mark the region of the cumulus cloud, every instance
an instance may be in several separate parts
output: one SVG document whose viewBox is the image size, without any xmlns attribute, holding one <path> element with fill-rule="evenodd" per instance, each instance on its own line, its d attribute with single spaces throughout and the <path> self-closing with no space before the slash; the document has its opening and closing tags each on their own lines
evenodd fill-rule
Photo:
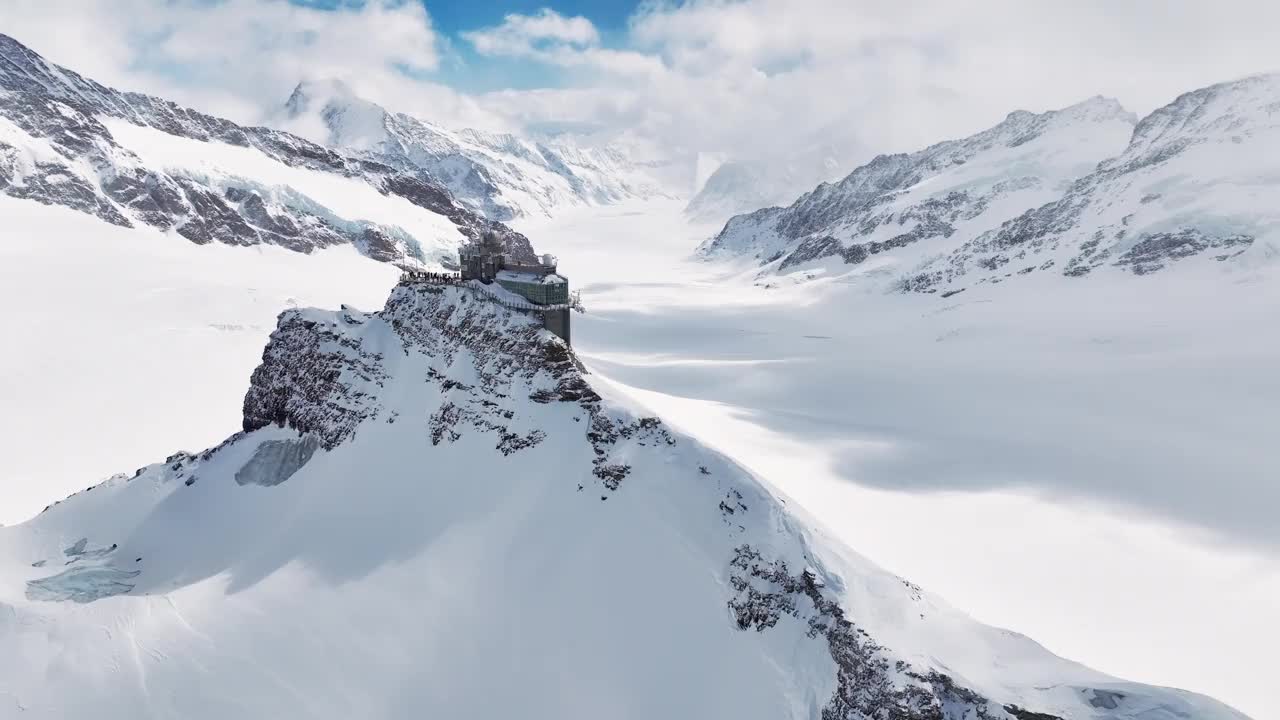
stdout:
<svg viewBox="0 0 1280 720">
<path fill-rule="evenodd" d="M 462 33 L 462 37 L 481 55 L 530 59 L 551 65 L 580 70 L 593 70 L 614 76 L 608 80 L 617 82 L 618 76 L 650 75 L 661 71 L 662 64 L 659 58 L 639 52 L 600 47 L 600 33 L 591 21 L 581 16 L 567 17 L 545 8 L 532 15 L 508 14 L 500 25 Z"/>
<path fill-rule="evenodd" d="M 892 4 L 863 0 L 692 0 L 645 3 L 630 21 L 625 40 L 612 49 L 618 58 L 605 58 L 599 46 L 558 46 L 554 52 L 530 52 L 524 57 L 576 71 L 568 88 L 493 93 L 479 99 L 489 108 L 532 126 L 571 115 L 576 126 L 629 133 L 676 151 L 725 151 L 729 156 L 774 162 L 810 151 L 840 160 L 830 174 L 835 178 L 875 152 L 912 151 L 939 139 L 962 136 L 992 126 L 1015 108 L 1039 111 L 1063 107 L 1098 94 L 1117 98 L 1130 109 L 1143 114 L 1191 89 L 1259 72 L 1280 70 L 1280 57 L 1269 30 L 1280 22 L 1280 5 L 1259 0 L 1225 0 L 1216 4 L 1166 3 L 1158 9 L 1138 0 L 1083 0 L 1073 3 L 994 0 L 977 5 L 940 0 L 904 0 Z"/>
<path fill-rule="evenodd" d="M 47 57 L 114 86 L 158 94 L 195 107 L 246 122 L 258 122 L 283 102 L 294 85 L 304 79 L 339 78 L 371 98 L 393 101 L 405 109 L 435 114 L 450 124 L 492 124 L 498 121 L 461 93 L 423 79 L 439 68 L 448 44 L 437 34 L 422 3 L 380 0 L 323 10 L 278 0 L 8 0 L 0 5 L 0 27 Z"/>
<path fill-rule="evenodd" d="M 536 57 L 553 48 L 565 46 L 573 48 L 580 48 L 597 45 L 599 41 L 599 34 L 593 23 L 582 16 L 566 17 L 548 8 L 544 8 L 534 15 L 508 14 L 498 26 L 468 32 L 462 34 L 480 54 L 521 57 Z"/>
</svg>

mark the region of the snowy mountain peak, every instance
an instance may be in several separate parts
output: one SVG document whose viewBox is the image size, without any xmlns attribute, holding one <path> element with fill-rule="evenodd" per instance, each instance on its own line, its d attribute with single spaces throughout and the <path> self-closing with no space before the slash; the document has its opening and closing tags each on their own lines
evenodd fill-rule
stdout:
<svg viewBox="0 0 1280 720">
<path fill-rule="evenodd" d="M 1238 713 L 1199 695 L 1120 681 L 1056 657 L 1023 636 L 980 625 L 938 599 L 830 542 L 740 467 L 592 386 L 572 351 L 530 319 L 466 289 L 408 282 L 396 287 L 381 312 L 290 310 L 282 314 L 244 399 L 244 429 L 206 452 L 181 453 L 73 496 L 25 524 L 0 530 L 0 603 L 6 610 L 0 644 L 22 646 L 22 656 L 0 655 L 7 690 L 32 717 L 127 717 L 149 710 L 176 717 L 263 717 L 298 709 L 310 717 L 411 716 L 426 708 L 449 717 L 584 717 L 615 713 L 638 717 L 891 717 L 906 720 L 1240 720 Z M 61 656 L 58 673 L 28 659 Z M 95 682 L 104 666 L 118 668 L 114 683 Z M 31 633 L 30 627 L 58 627 L 58 633 Z M 507 690 L 491 692 L 497 674 Z"/>
<path fill-rule="evenodd" d="M 292 131 L 329 146 L 359 152 L 379 162 L 403 169 L 424 170 L 447 187 L 460 201 L 493 220 L 507 220 L 523 216 L 550 215 L 564 207 L 608 204 L 628 199 L 662 196 L 664 192 L 642 163 L 633 161 L 620 147 L 581 145 L 565 139 L 538 142 L 507 133 L 491 133 L 473 129 L 449 130 L 412 115 L 390 111 L 357 95 L 348 85 L 335 79 L 300 83 L 284 105 L 283 124 Z"/>
<path fill-rule="evenodd" d="M 354 150 L 367 151 L 386 141 L 388 114 L 382 107 L 361 98 L 342 80 L 331 78 L 321 80 L 300 82 L 285 103 L 286 116 L 291 122 L 290 128 L 302 136 L 319 143 L 334 146 L 348 147 Z"/>
<path fill-rule="evenodd" d="M 1097 163 L 1120 149 L 1131 134 L 1134 118 L 1113 101 L 1097 97 L 1067 108 L 1036 114 L 1024 111 L 1011 112 L 1001 123 L 969 137 L 938 143 L 911 154 L 879 155 L 837 182 L 821 184 L 787 208 L 769 208 L 730 219 L 720 233 L 700 249 L 707 256 L 751 256 L 763 264 L 778 262 L 778 270 L 788 270 L 833 257 L 840 264 L 860 265 L 875 256 L 876 268 L 918 259 L 960 231 L 971 232 L 992 227 L 1031 206 L 1051 200 L 1071 181 L 1091 171 Z"/>
<path fill-rule="evenodd" d="M 1138 121 L 1137 115 L 1125 109 L 1117 99 L 1097 95 L 1065 108 L 1047 113 L 1049 115 L 1083 121 L 1105 121 L 1117 119 L 1123 120 L 1132 124 Z"/>
<path fill-rule="evenodd" d="M 1236 81 L 1221 83 L 1183 94 L 1167 105 L 1157 109 L 1137 123 L 1131 143 L 1116 163 L 1129 165 L 1146 162 L 1158 162 L 1174 155 L 1181 149 L 1198 142 L 1240 143 L 1256 134 L 1272 132 L 1280 122 L 1280 73 L 1253 76 Z"/>
<path fill-rule="evenodd" d="M 1275 207 L 1280 206 L 1280 186 L 1269 163 L 1280 145 L 1280 75 L 1261 75 L 1202 88 L 1182 95 L 1138 122 L 1126 147 L 1070 186 L 1053 202 L 1029 209 L 998 227 L 964 240 L 939 257 L 928 259 L 902 280 L 904 290 L 954 293 L 973 285 L 995 283 L 1045 270 L 1077 278 L 1108 271 L 1145 275 L 1198 258 L 1224 263 L 1223 268 L 1269 261 L 1280 245 Z"/>
</svg>

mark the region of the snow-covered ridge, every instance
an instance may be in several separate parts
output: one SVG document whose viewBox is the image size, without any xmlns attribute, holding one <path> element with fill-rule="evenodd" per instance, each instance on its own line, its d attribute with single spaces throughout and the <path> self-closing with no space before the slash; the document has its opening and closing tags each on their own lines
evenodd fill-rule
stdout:
<svg viewBox="0 0 1280 720">
<path fill-rule="evenodd" d="M 608 711 L 647 717 L 720 716 L 1011 720 L 1241 718 L 1240 714 L 1201 696 L 1118 681 L 1052 655 L 1025 637 L 977 624 L 928 593 L 839 548 L 733 463 L 591 386 L 571 350 L 529 318 L 450 287 L 397 286 L 381 312 L 290 310 L 282 314 L 244 399 L 244 428 L 210 451 L 178 454 L 69 498 L 26 524 L 0 531 L 0 643 L 24 652 L 0 654 L 5 696 L 32 717 L 123 717 L 145 712 L 196 718 L 301 713 L 313 717 L 401 717 L 429 708 L 448 716 L 587 717 Z M 100 667 L 118 667 L 109 682 L 99 682 Z M 57 673 L 39 661 L 57 654 Z"/>
<path fill-rule="evenodd" d="M 1027 212 L 927 263 L 903 280 L 905 289 L 954 292 L 974 284 L 997 283 L 1014 276 L 1049 270 L 1074 278 L 1100 272 L 1152 273 L 1193 257 L 1248 264 L 1274 257 L 1280 237 L 1280 177 L 1270 160 L 1280 148 L 1280 75 L 1263 75 L 1211 86 L 1185 94 L 1139 121 L 1127 148 L 1072 185 L 1058 200 Z"/>
<path fill-rule="evenodd" d="M 696 192 L 685 208 L 685 214 L 691 221 L 722 224 L 733 216 L 752 212 L 759 208 L 777 206 L 789 203 L 815 185 L 841 178 L 847 168 L 854 165 L 856 142 L 831 142 L 820 136 L 814 143 L 791 152 L 786 156 L 751 160 L 730 159 L 717 166 L 704 181 L 698 184 Z"/>
<path fill-rule="evenodd" d="M 1119 150 L 1132 131 L 1134 118 L 1113 100 L 1098 97 L 1061 110 L 1035 114 L 1024 111 L 1012 112 L 1002 123 L 968 138 L 938 143 L 914 154 L 880 155 L 836 183 L 824 183 L 786 208 L 768 208 L 731 219 L 718 236 L 703 246 L 702 253 L 713 256 L 749 256 L 764 264 L 779 261 L 778 269 L 785 270 L 830 257 L 855 265 L 888 252 L 896 261 L 924 253 L 957 234 L 972 236 L 1025 210 L 1055 198 L 1069 182 L 1093 169 L 1097 162 Z"/>
<path fill-rule="evenodd" d="M 71 207 L 124 227 L 140 224 L 172 231 L 196 243 L 219 242 L 237 245 L 274 244 L 304 252 L 337 244 L 351 244 L 375 259 L 409 265 L 447 262 L 460 242 L 490 229 L 503 235 L 514 254 L 530 253 L 527 238 L 456 203 L 447 190 L 422 172 L 390 166 L 328 149 L 285 132 L 259 127 L 245 127 L 149 96 L 114 90 L 51 63 L 8 36 L 0 35 L 0 138 L 0 191 L 15 197 Z M 147 156 L 146 149 L 162 141 L 161 135 L 186 142 L 185 158 L 196 158 L 198 167 Z M 345 184 L 347 190 L 335 196 L 380 196 L 369 202 L 340 204 L 317 196 L 316 188 Z M 289 185 L 229 169 L 228 163 L 253 156 L 252 167 L 274 177 L 288 175 Z M 380 206 L 379 216 L 369 217 L 359 209 Z"/>
<path fill-rule="evenodd" d="M 333 79 L 301 82 L 285 103 L 283 125 L 327 146 L 359 152 L 378 162 L 402 169 L 421 169 L 446 186 L 458 200 L 479 213 L 496 220 L 509 220 L 525 216 L 547 216 L 567 207 L 612 204 L 623 200 L 665 197 L 660 183 L 646 172 L 645 164 L 631 158 L 621 147 L 584 145 L 567 138 L 536 141 L 505 133 L 489 133 L 473 129 L 449 130 L 413 116 L 388 110 L 356 95 L 345 83 Z"/>
<path fill-rule="evenodd" d="M 1189 92 L 1137 122 L 1113 101 L 1096 98 L 1066 109 L 1037 115 L 1018 110 L 992 129 L 963 140 L 940 143 L 915 154 L 880 156 L 839 182 L 821 185 L 788 208 L 768 208 L 730 219 L 718 236 L 699 249 L 707 256 L 751 257 L 771 271 L 872 274 L 900 290 L 949 293 L 1047 270 L 1076 278 L 1100 271 L 1146 275 L 1193 257 L 1247 264 L 1261 262 L 1275 254 L 1280 179 L 1267 162 L 1280 146 L 1277 112 L 1280 107 L 1280 75 L 1262 75 Z"/>
</svg>

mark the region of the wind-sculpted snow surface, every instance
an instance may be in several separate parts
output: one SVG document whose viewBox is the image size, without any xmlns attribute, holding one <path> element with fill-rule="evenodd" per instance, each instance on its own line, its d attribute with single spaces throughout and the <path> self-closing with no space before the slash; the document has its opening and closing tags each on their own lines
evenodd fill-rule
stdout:
<svg viewBox="0 0 1280 720">
<path fill-rule="evenodd" d="M 22 526 L 0 528 L 0 636 L 3 689 L 29 717 L 468 717 L 703 717 L 933 720 L 1234 719 L 1244 717 L 1205 697 L 1122 682 L 1056 657 L 1024 637 L 980 625 L 914 586 L 841 549 L 793 514 L 783 501 L 731 462 L 591 387 L 573 352 L 531 318 L 453 287 L 398 285 L 380 312 L 293 310 L 282 314 L 244 400 L 244 430 L 199 454 L 181 453 L 68 498 Z"/>
<path fill-rule="evenodd" d="M 234 245 L 274 244 L 302 252 L 348 243 L 374 259 L 408 265 L 451 260 L 460 240 L 490 230 L 501 234 L 513 255 L 532 260 L 532 249 L 525 237 L 456 203 L 448 190 L 426 173 L 342 154 L 284 132 L 260 127 L 245 127 L 149 96 L 113 90 L 49 62 L 11 38 L 0 34 L 0 191 L 10 196 L 74 208 L 120 226 L 146 225 L 174 232 L 195 243 L 219 242 Z M 150 138 L 132 128 L 146 129 L 156 136 L 168 136 L 166 151 L 185 143 L 186 164 L 164 151 L 153 157 L 131 141 Z M 317 190 L 345 181 L 345 191 L 318 195 Z M 264 176 L 279 178 L 288 171 L 286 182 L 272 182 Z"/>
</svg>

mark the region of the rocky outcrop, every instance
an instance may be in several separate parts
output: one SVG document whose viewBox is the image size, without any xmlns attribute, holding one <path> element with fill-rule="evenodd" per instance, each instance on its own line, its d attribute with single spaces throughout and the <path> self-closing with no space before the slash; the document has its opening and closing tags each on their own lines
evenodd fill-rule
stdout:
<svg viewBox="0 0 1280 720">
<path fill-rule="evenodd" d="M 627 421 L 608 412 L 583 377 L 583 372 L 571 349 L 543 329 L 536 318 L 516 313 L 457 288 L 403 283 L 393 291 L 383 311 L 366 316 L 348 314 L 340 320 L 331 314 L 295 309 L 282 314 L 243 402 L 243 429 L 248 432 L 274 424 L 316 438 L 326 450 L 350 439 L 364 422 L 400 420 L 377 399 L 387 378 L 383 354 L 369 351 L 360 333 L 369 323 L 389 326 L 405 353 L 419 353 L 449 367 L 465 357 L 472 369 L 466 383 L 431 369 L 422 380 L 448 398 L 426 418 L 427 436 L 432 445 L 458 441 L 467 431 L 492 435 L 495 448 L 505 456 L 537 445 L 546 437 L 541 429 L 517 430 L 520 420 L 508 407 L 512 397 L 526 397 L 535 404 L 572 403 L 583 410 L 585 436 L 593 451 L 592 473 L 606 490 L 616 491 L 631 469 L 614 457 L 614 448 L 623 440 L 643 444 L 676 443 L 656 417 Z"/>
<path fill-rule="evenodd" d="M 902 661 L 893 661 L 866 632 L 847 619 L 841 605 L 829 597 L 823 583 L 811 568 L 794 574 L 785 561 L 767 559 L 748 543 L 736 548 L 730 564 L 730 583 L 737 594 L 727 603 L 740 629 L 762 632 L 774 628 L 784 616 L 799 619 L 807 626 L 808 638 L 825 641 L 837 670 L 837 688 L 820 713 L 823 720 L 860 720 L 864 718 L 893 718 L 897 720 L 993 720 L 1008 717 L 982 695 L 957 685 L 952 678 L 936 671 L 918 672 Z"/>
<path fill-rule="evenodd" d="M 351 436 L 361 421 L 377 417 L 380 409 L 375 395 L 365 390 L 369 385 L 378 386 L 387 378 L 380 354 L 366 351 L 358 340 L 333 323 L 311 318 L 306 311 L 291 310 L 283 313 L 264 352 L 262 362 L 254 372 L 243 405 L 243 429 L 248 432 L 273 424 L 284 426 L 318 437 L 325 449 L 331 449 Z"/>
</svg>

